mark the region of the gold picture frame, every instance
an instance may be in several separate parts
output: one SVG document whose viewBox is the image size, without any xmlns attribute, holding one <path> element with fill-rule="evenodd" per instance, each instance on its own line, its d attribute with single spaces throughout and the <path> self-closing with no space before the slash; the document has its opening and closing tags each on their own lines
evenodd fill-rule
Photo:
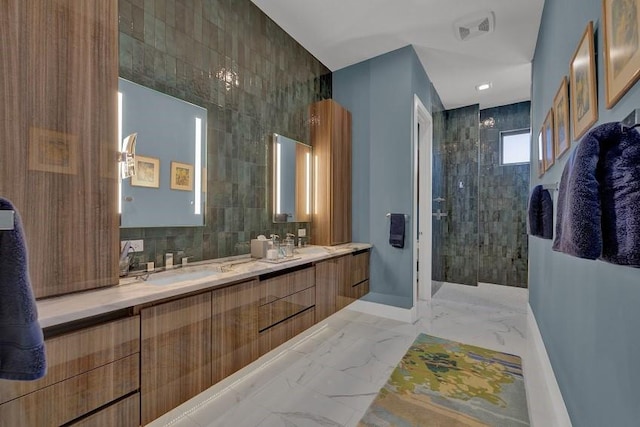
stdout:
<svg viewBox="0 0 640 427">
<path fill-rule="evenodd" d="M 171 181 L 170 188 L 173 190 L 189 191 L 193 191 L 194 173 L 194 165 L 182 163 L 171 161 Z"/>
<path fill-rule="evenodd" d="M 605 66 L 605 85 L 606 105 L 608 109 L 612 108 L 638 79 L 640 75 L 640 0 L 603 0 L 603 19 Z"/>
<path fill-rule="evenodd" d="M 589 22 L 583 34 L 574 54 L 570 64 L 570 83 L 569 81 L 573 140 L 577 140 L 598 120 L 598 108 L 594 40 L 593 22 Z"/>
<path fill-rule="evenodd" d="M 135 155 L 135 164 L 136 174 L 131 177 L 131 185 L 140 187 L 159 188 L 160 168 L 160 161 L 158 158 Z"/>
<path fill-rule="evenodd" d="M 548 113 L 543 124 L 543 130 L 542 128 L 543 138 L 543 148 L 544 168 L 545 172 L 550 169 L 553 165 L 555 161 L 554 142 L 554 125 L 553 121 L 554 117 L 553 108 L 548 111 Z"/>
<path fill-rule="evenodd" d="M 544 166 L 544 151 L 543 146 L 544 148 L 543 139 L 543 131 L 544 127 L 542 127 L 538 135 L 538 177 L 540 178 L 544 175 L 545 171 Z"/>
<path fill-rule="evenodd" d="M 558 158 L 562 156 L 569 148 L 571 144 L 569 124 L 569 104 L 568 97 L 569 95 L 567 78 L 563 77 L 559 88 L 554 98 L 553 108 L 554 114 L 554 143 L 555 157 Z"/>
<path fill-rule="evenodd" d="M 76 175 L 78 172 L 78 135 L 40 128 L 31 127 L 29 131 L 28 156 L 28 169 L 36 171 L 50 172 L 62 174 Z"/>
</svg>

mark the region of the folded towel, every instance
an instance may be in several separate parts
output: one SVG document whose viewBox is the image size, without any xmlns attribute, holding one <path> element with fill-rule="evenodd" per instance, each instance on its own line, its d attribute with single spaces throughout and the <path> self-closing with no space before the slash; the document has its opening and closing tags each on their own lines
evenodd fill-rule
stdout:
<svg viewBox="0 0 640 427">
<path fill-rule="evenodd" d="M 640 266 L 640 134 L 632 129 L 623 130 L 619 122 L 603 124 L 591 130 L 581 141 L 577 148 L 568 159 L 562 174 L 558 198 L 556 233 L 553 249 L 582 258 L 593 259 L 600 258 L 606 261 L 623 265 Z"/>
<path fill-rule="evenodd" d="M 634 129 L 622 130 L 618 123 L 608 128 L 606 132 L 600 138 L 600 158 L 599 175 L 602 216 L 602 232 L 603 242 L 601 259 L 616 264 L 634 266 L 640 266 L 640 134 Z"/>
<path fill-rule="evenodd" d="M 404 248 L 405 228 L 405 218 L 404 214 L 391 213 L 390 218 L 390 227 L 389 244 L 394 247 L 399 248 Z"/>
<path fill-rule="evenodd" d="M 0 378 L 12 380 L 33 380 L 43 377 L 46 372 L 45 350 L 42 330 L 38 322 L 37 309 L 31 286 L 28 272 L 27 253 L 20 217 L 16 211 L 14 230 L 0 230 Z M 11 202 L 0 197 L 0 210 L 15 210 Z"/>
<path fill-rule="evenodd" d="M 553 200 L 549 191 L 545 189 L 543 189 L 541 197 L 541 201 L 542 209 L 541 207 L 542 219 L 542 232 L 540 237 L 551 240 L 553 237 Z"/>
<path fill-rule="evenodd" d="M 553 202 L 550 194 L 548 190 L 543 189 L 542 185 L 538 185 L 533 188 L 530 199 L 528 211 L 529 225 L 529 234 L 533 236 L 540 237 L 546 239 L 552 239 L 553 235 Z"/>
</svg>

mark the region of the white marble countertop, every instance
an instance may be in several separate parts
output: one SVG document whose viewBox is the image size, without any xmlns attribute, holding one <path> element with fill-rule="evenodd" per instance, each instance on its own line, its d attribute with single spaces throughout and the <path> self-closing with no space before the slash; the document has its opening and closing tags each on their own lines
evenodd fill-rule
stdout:
<svg viewBox="0 0 640 427">
<path fill-rule="evenodd" d="M 248 255 L 223 259 L 211 260 L 190 264 L 186 267 L 180 267 L 167 271 L 151 273 L 145 281 L 140 277 L 129 277 L 122 279 L 119 285 L 81 293 L 49 298 L 37 301 L 39 320 L 42 329 L 141 305 L 193 292 L 216 288 L 230 283 L 249 279 L 265 274 L 362 250 L 372 248 L 372 244 L 362 243 L 350 243 L 336 246 L 307 246 L 296 250 L 293 259 L 278 263 L 274 263 L 253 259 Z"/>
</svg>

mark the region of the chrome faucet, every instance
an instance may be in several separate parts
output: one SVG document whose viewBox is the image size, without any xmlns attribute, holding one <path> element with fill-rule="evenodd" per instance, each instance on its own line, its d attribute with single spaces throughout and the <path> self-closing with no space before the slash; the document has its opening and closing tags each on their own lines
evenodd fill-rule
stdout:
<svg viewBox="0 0 640 427">
<path fill-rule="evenodd" d="M 130 252 L 134 249 L 133 248 L 130 241 L 126 241 L 124 245 L 120 254 L 119 262 L 119 266 L 120 276 L 121 277 L 127 276 L 130 268 L 131 262 Z"/>
</svg>

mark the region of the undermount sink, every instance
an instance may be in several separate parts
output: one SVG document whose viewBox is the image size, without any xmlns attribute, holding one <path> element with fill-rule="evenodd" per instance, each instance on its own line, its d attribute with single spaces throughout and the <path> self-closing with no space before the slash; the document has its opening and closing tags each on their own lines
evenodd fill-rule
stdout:
<svg viewBox="0 0 640 427">
<path fill-rule="evenodd" d="M 153 274 L 146 280 L 146 283 L 153 285 L 160 286 L 169 285 L 192 280 L 195 280 L 207 277 L 212 277 L 221 274 L 221 272 L 210 268 L 205 270 L 189 271 L 171 271 Z"/>
<path fill-rule="evenodd" d="M 325 254 L 329 252 L 330 252 L 330 250 L 323 246 L 303 246 L 305 247 L 297 248 L 296 247 L 295 252 L 302 254 Z"/>
</svg>

